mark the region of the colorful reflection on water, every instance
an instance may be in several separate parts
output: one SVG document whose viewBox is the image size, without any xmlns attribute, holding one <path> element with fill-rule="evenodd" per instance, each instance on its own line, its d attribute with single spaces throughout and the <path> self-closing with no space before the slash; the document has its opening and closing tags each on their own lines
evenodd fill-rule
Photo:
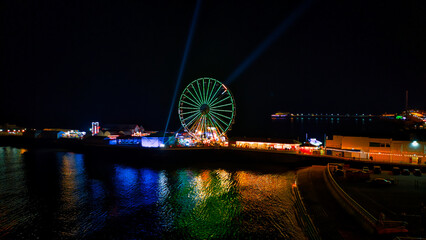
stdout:
<svg viewBox="0 0 426 240">
<path fill-rule="evenodd" d="M 229 171 L 222 169 L 207 169 L 199 170 L 190 168 L 170 170 L 157 170 L 106 163 L 92 163 L 84 160 L 84 155 L 71 153 L 41 153 L 32 158 L 23 157 L 23 150 L 10 148 L 0 148 L 0 237 L 6 237 L 24 239 L 32 238 L 91 239 L 100 238 L 113 239 L 144 238 L 189 239 L 263 239 L 267 238 L 304 239 L 302 232 L 298 226 L 295 219 L 291 194 L 291 184 L 294 179 L 294 171 L 272 174 L 258 173 L 250 171 Z"/>
</svg>

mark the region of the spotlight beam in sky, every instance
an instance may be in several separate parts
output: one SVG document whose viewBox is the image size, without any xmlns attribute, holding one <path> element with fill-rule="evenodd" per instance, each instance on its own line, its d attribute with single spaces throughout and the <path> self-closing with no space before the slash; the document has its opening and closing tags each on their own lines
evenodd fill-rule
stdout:
<svg viewBox="0 0 426 240">
<path fill-rule="evenodd" d="M 166 134 L 170 120 L 174 107 L 174 106 L 181 81 L 186 63 L 193 36 L 195 29 L 195 27 L 198 17 L 201 4 L 201 0 L 197 0 L 197 1 L 189 32 L 185 47 L 185 49 L 180 67 L 177 80 L 176 85 L 173 96 L 172 102 L 170 108 L 168 117 L 166 125 L 164 132 L 164 136 Z"/>
<path fill-rule="evenodd" d="M 298 6 L 298 8 L 293 11 L 290 16 L 287 17 L 268 37 L 248 56 L 232 73 L 225 82 L 226 86 L 230 84 L 242 73 L 274 42 L 293 24 L 295 20 L 303 14 L 310 5 L 312 0 L 305 0 L 302 4 Z"/>
</svg>

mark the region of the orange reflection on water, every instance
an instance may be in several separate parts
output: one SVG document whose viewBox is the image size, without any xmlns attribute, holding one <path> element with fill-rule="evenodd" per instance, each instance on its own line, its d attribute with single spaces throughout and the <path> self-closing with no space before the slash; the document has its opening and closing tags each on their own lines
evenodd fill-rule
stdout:
<svg viewBox="0 0 426 240">
<path fill-rule="evenodd" d="M 83 168 L 81 155 L 71 153 L 67 153 L 62 156 L 61 162 L 62 166 L 60 169 L 61 179 L 60 188 L 61 186 L 60 203 L 58 213 L 58 219 L 56 219 L 62 223 L 59 225 L 65 228 L 60 230 L 68 237 L 74 237 L 82 231 L 83 226 L 81 226 L 81 211 L 80 200 L 84 197 L 81 184 L 82 184 L 82 178 L 84 174 L 84 168 Z"/>
<path fill-rule="evenodd" d="M 235 180 L 238 182 L 241 199 L 241 204 L 245 217 L 242 224 L 247 232 L 275 232 L 281 235 L 279 238 L 289 239 L 290 236 L 295 236 L 299 230 L 292 210 L 292 202 L 288 199 L 292 199 L 291 190 L 291 184 L 294 180 L 294 176 L 286 174 L 256 174 L 243 171 L 236 172 Z"/>
<path fill-rule="evenodd" d="M 235 178 L 238 183 L 239 184 L 242 198 L 248 200 L 263 200 L 273 195 L 277 195 L 281 192 L 287 192 L 286 189 L 290 185 L 289 181 L 288 176 L 281 175 L 267 174 L 256 174 L 250 173 L 243 171 L 238 171 Z"/>
</svg>

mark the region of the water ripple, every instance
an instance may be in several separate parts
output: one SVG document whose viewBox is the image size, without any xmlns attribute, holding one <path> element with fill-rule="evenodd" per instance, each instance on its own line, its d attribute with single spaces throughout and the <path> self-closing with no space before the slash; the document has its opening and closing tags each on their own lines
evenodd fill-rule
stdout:
<svg viewBox="0 0 426 240">
<path fill-rule="evenodd" d="M 99 163 L 88 163 L 82 154 L 59 152 L 42 152 L 26 154 L 25 150 L 0 147 L 0 238 L 23 239 L 51 238 L 64 239 L 129 239 L 152 238 L 183 239 L 235 239 L 240 238 L 263 239 L 267 238 L 304 239 L 303 235 L 295 220 L 291 192 L 291 184 L 294 179 L 294 171 L 278 173 L 260 173 L 252 171 L 231 171 L 223 169 L 195 169 L 187 168 L 171 170 L 156 170 L 148 168 L 138 168 L 105 162 Z"/>
</svg>

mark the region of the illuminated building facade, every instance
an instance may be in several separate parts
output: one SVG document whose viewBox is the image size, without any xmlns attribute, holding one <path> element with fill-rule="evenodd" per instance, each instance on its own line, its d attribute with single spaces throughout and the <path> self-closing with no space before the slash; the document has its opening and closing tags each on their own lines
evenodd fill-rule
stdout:
<svg viewBox="0 0 426 240">
<path fill-rule="evenodd" d="M 114 139 L 110 139 L 109 142 L 110 145 L 140 145 L 141 143 L 141 137 L 118 137 Z"/>
<path fill-rule="evenodd" d="M 308 154 L 313 154 L 313 153 L 317 148 L 318 150 L 318 146 L 316 146 L 308 142 L 306 142 L 299 146 L 299 150 L 301 153 Z"/>
<path fill-rule="evenodd" d="M 111 139 L 115 139 L 120 136 L 143 136 L 144 131 L 143 127 L 136 124 L 105 124 L 99 132 L 98 135 L 103 136 L 109 137 Z"/>
<path fill-rule="evenodd" d="M 99 122 L 92 122 L 92 129 L 91 127 L 92 136 L 94 136 L 98 134 L 99 134 L 100 126 L 99 127 Z"/>
<path fill-rule="evenodd" d="M 62 129 L 49 129 L 45 128 L 39 135 L 38 133 L 37 138 L 52 139 L 66 138 L 81 139 L 86 135 L 86 132 L 82 132 L 78 130 Z"/>
<path fill-rule="evenodd" d="M 154 147 L 154 148 L 170 146 L 170 145 L 174 145 L 176 141 L 175 135 L 174 134 L 166 133 L 167 134 L 160 133 L 157 133 L 146 136 L 141 137 L 141 146 L 150 148 Z"/>
<path fill-rule="evenodd" d="M 253 138 L 244 138 L 242 139 L 236 139 L 232 141 L 230 141 L 231 146 L 234 146 L 238 148 L 258 149 L 269 150 L 278 150 L 297 151 L 299 150 L 300 142 L 294 140 L 282 139 L 273 139 L 267 138 L 269 139 Z"/>
<path fill-rule="evenodd" d="M 401 163 L 426 164 L 426 142 L 416 141 L 397 141 L 389 138 L 380 138 L 358 137 L 334 135 L 332 140 L 328 139 L 326 143 L 327 154 L 335 156 L 362 159 L 367 159 L 375 161 L 394 163 Z"/>
</svg>

